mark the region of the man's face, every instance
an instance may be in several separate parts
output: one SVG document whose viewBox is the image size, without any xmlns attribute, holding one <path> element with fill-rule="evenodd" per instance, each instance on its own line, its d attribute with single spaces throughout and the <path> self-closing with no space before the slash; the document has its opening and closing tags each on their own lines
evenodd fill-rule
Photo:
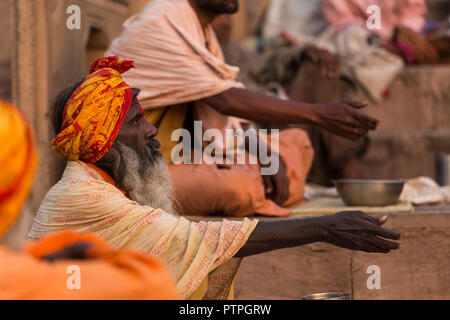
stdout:
<svg viewBox="0 0 450 320">
<path fill-rule="evenodd" d="M 106 171 L 122 189 L 126 191 L 130 199 L 142 205 L 146 205 L 155 208 L 160 208 L 170 213 L 174 212 L 173 208 L 172 189 L 170 177 L 167 169 L 167 165 L 158 149 L 160 148 L 160 144 L 155 138 L 158 132 L 157 128 L 145 120 L 137 99 L 133 97 L 133 101 L 122 125 L 116 140 L 107 154 L 95 164 L 100 168 Z M 137 90 L 133 89 L 134 94 L 137 95 Z"/>
<path fill-rule="evenodd" d="M 239 11 L 239 0 L 194 0 L 198 7 L 199 7 L 207 11 L 218 15 L 221 14 L 233 14 Z"/>
<path fill-rule="evenodd" d="M 117 137 L 117 140 L 133 148 L 138 152 L 144 150 L 146 146 L 150 144 L 157 149 L 159 147 L 159 143 L 155 138 L 158 132 L 157 128 L 148 122 L 144 118 L 140 107 L 137 101 L 137 99 L 133 99 L 133 102 L 125 118 L 121 128 Z"/>
</svg>

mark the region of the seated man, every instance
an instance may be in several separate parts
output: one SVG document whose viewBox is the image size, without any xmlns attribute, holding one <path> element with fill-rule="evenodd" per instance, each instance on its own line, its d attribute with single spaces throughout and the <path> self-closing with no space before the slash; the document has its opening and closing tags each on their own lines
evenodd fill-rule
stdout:
<svg viewBox="0 0 450 320">
<path fill-rule="evenodd" d="M 183 215 L 204 215 L 221 214 L 231 216 L 248 216 L 256 214 L 283 216 L 291 214 L 286 206 L 301 202 L 303 198 L 305 180 L 313 158 L 313 151 L 306 133 L 298 129 L 290 129 L 280 133 L 280 168 L 272 175 L 261 175 L 257 165 L 242 164 L 230 165 L 199 163 L 173 164 L 171 151 L 178 142 L 171 139 L 174 130 L 184 128 L 192 133 L 196 141 L 203 139 L 195 134 L 194 121 L 201 121 L 203 132 L 210 129 L 219 130 L 225 136 L 228 129 L 243 132 L 242 119 L 264 123 L 270 122 L 289 124 L 305 123 L 318 125 L 324 129 L 351 139 L 358 139 L 377 127 L 377 121 L 356 110 L 366 105 L 358 102 L 343 102 L 315 105 L 277 99 L 244 89 L 242 84 L 235 81 L 239 69 L 225 64 L 221 48 L 210 23 L 217 15 L 235 13 L 238 9 L 238 0 L 154 0 L 139 14 L 129 19 L 121 36 L 114 41 L 107 53 L 136 61 L 137 68 L 123 76 L 130 85 L 141 89 L 140 96 L 146 119 L 158 127 L 162 153 L 170 165 L 170 172 L 174 185 L 176 199 Z M 215 146 L 226 150 L 241 149 L 250 149 L 247 143 L 236 144 L 233 139 L 225 140 L 214 141 Z"/>
<path fill-rule="evenodd" d="M 230 299 L 230 289 L 240 262 L 239 258 L 271 250 L 322 241 L 350 249 L 386 253 L 398 247 L 398 243 L 380 238 L 399 239 L 399 234 L 381 227 L 387 218 L 379 219 L 357 212 L 346 212 L 324 217 L 271 222 L 260 222 L 246 218 L 238 221 L 207 221 L 193 222 L 173 214 L 170 181 L 165 163 L 158 150 L 157 129 L 145 120 L 137 98 L 137 90 L 132 90 L 122 79 L 120 73 L 130 69 L 133 62 L 118 60 L 116 56 L 101 59 L 93 64 L 90 75 L 79 84 L 65 90 L 59 95 L 53 108 L 53 124 L 57 134 L 52 143 L 56 150 L 69 160 L 62 179 L 48 192 L 41 205 L 28 237 L 36 240 L 50 233 L 69 229 L 83 233 L 94 232 L 114 247 L 131 249 L 158 256 L 167 264 L 176 280 L 181 298 L 204 299 Z"/>
<path fill-rule="evenodd" d="M 73 232 L 65 232 L 42 239 L 39 243 L 28 244 L 24 253 L 15 253 L 0 245 L 0 300 L 15 299 L 177 299 L 176 289 L 170 274 L 161 262 L 154 258 L 137 254 L 127 250 L 113 250 L 95 235 L 80 235 Z M 16 108 L 9 104 L 0 101 L 0 172 L 0 239 L 15 221 L 28 194 L 37 164 L 37 157 L 30 127 Z M 70 290 L 66 284 L 71 275 L 67 273 L 70 265 L 77 265 L 80 269 L 81 290 Z"/>
</svg>

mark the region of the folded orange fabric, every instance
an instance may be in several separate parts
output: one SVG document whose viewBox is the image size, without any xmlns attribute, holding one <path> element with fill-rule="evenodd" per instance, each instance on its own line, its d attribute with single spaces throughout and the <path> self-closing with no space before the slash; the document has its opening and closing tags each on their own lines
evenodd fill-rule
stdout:
<svg viewBox="0 0 450 320">
<path fill-rule="evenodd" d="M 158 259 L 154 257 L 140 254 L 129 250 L 117 250 L 111 249 L 94 236 L 82 236 L 67 233 L 50 236 L 41 242 L 27 246 L 32 255 L 26 253 L 16 254 L 0 246 L 0 260 L 7 263 L 0 263 L 0 299 L 43 300 L 51 299 L 66 300 L 89 300 L 148 299 L 155 300 L 166 299 L 173 300 L 179 298 L 173 278 L 166 266 Z M 97 252 L 94 256 L 92 252 L 87 254 L 96 259 L 78 260 L 57 260 L 51 263 L 37 259 L 33 256 L 43 255 L 62 246 L 73 243 L 71 241 L 90 241 Z M 72 276 L 68 271 L 73 266 L 79 267 L 80 286 L 79 290 L 72 290 L 67 286 Z"/>
<path fill-rule="evenodd" d="M 98 59 L 91 65 L 91 73 L 75 91 L 70 98 L 65 106 L 61 131 L 52 141 L 55 150 L 70 160 L 81 160 L 94 163 L 101 159 L 109 150 L 115 140 L 126 115 L 132 103 L 133 93 L 130 87 L 123 81 L 121 74 L 134 67 L 131 60 L 121 60 L 116 56 Z"/>
<path fill-rule="evenodd" d="M 27 122 L 17 108 L 10 104 L 0 100 L 0 166 L 3 170 L 0 170 L 0 236 L 14 223 L 28 194 L 37 165 L 37 154 L 34 145 L 32 132 Z"/>
</svg>

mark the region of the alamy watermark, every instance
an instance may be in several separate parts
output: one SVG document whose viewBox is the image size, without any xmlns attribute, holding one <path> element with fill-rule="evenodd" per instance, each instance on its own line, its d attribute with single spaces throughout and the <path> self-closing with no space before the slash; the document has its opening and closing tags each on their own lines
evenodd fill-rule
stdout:
<svg viewBox="0 0 450 320">
<path fill-rule="evenodd" d="M 66 10 L 68 17 L 66 21 L 66 27 L 70 30 L 81 30 L 81 8 L 77 5 L 71 4 L 73 5 L 68 6 Z M 366 13 L 370 15 L 367 20 L 366 25 L 369 30 L 380 29 L 382 28 L 381 21 L 381 10 L 378 5 L 372 4 L 366 9 Z"/>
<path fill-rule="evenodd" d="M 366 25 L 369 30 L 380 29 L 382 28 L 381 19 L 381 10 L 379 6 L 377 5 L 371 5 L 367 8 L 366 12 L 370 15 L 367 20 Z"/>
<path fill-rule="evenodd" d="M 75 265 L 71 265 L 67 267 L 66 272 L 69 275 L 66 280 L 66 288 L 69 290 L 81 290 L 81 270 L 79 266 Z"/>
<path fill-rule="evenodd" d="M 368 289 L 371 290 L 380 290 L 381 288 L 381 270 L 379 266 L 375 265 L 369 265 L 366 271 L 367 274 L 371 274 L 367 280 L 366 283 Z"/>
<path fill-rule="evenodd" d="M 227 164 L 260 164 L 260 175 L 274 175 L 278 173 L 280 161 L 279 150 L 279 129 L 272 129 L 269 136 L 267 129 L 261 129 L 257 130 L 252 128 L 246 130 L 240 129 L 225 129 L 225 137 L 222 131 L 217 129 L 208 129 L 203 132 L 203 126 L 202 121 L 194 121 L 194 138 L 192 139 L 191 132 L 185 129 L 177 129 L 172 132 L 171 140 L 180 142 L 171 150 L 171 159 L 173 164 L 216 164 L 220 165 Z M 265 136 L 270 142 L 270 148 L 266 140 Z"/>
<path fill-rule="evenodd" d="M 77 5 L 71 5 L 67 7 L 66 11 L 67 15 L 69 15 L 66 21 L 66 25 L 67 29 L 72 30 L 80 30 L 81 28 L 81 8 Z"/>
</svg>

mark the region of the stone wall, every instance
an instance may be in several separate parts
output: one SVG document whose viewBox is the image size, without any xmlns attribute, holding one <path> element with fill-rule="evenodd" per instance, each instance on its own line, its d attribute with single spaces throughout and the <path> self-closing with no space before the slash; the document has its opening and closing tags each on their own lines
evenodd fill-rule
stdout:
<svg viewBox="0 0 450 320">
<path fill-rule="evenodd" d="M 362 166 L 366 175 L 378 178 L 411 178 L 423 175 L 436 179 L 435 160 L 437 155 L 441 153 L 450 153 L 450 65 L 424 65 L 420 66 L 408 66 L 393 83 L 389 90 L 389 96 L 380 104 L 370 104 L 367 109 L 367 113 L 381 120 L 379 130 L 370 134 L 371 142 L 367 153 L 361 160 Z M 360 97 L 364 97 L 361 92 Z"/>
</svg>

